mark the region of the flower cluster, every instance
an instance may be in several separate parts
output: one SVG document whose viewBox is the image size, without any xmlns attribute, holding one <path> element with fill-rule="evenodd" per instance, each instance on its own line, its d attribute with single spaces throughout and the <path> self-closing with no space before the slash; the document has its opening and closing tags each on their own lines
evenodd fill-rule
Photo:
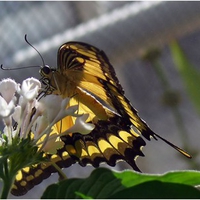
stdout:
<svg viewBox="0 0 200 200">
<path fill-rule="evenodd" d="M 2 119 L 5 126 L 2 135 L 0 139 L 0 144 L 4 144 L 6 136 L 8 144 L 12 144 L 12 139 L 16 137 L 27 138 L 30 133 L 35 142 L 35 144 L 40 145 L 40 151 L 46 151 L 50 153 L 55 153 L 56 149 L 64 145 L 60 138 L 61 135 L 65 135 L 70 133 L 77 132 L 84 134 L 88 134 L 94 129 L 94 125 L 86 122 L 89 114 L 80 115 L 76 114 L 77 108 L 78 110 L 78 105 L 72 106 L 68 106 L 70 98 L 63 99 L 57 95 L 48 95 L 37 101 L 37 97 L 41 88 L 41 82 L 34 78 L 28 78 L 22 82 L 21 86 L 11 79 L 5 79 L 0 82 L 0 116 Z M 67 116 L 71 116 L 76 117 L 75 124 L 62 132 L 56 132 L 54 125 Z M 13 123 L 18 125 L 14 129 Z"/>
</svg>

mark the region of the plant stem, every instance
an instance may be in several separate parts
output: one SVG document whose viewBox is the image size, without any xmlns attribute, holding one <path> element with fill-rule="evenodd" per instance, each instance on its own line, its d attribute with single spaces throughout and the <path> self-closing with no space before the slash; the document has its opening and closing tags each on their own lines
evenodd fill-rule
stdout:
<svg viewBox="0 0 200 200">
<path fill-rule="evenodd" d="M 60 176 L 62 180 L 66 180 L 67 178 L 67 177 L 60 167 L 55 163 L 53 161 L 52 164 L 56 169 L 58 172 L 58 173 Z"/>
<path fill-rule="evenodd" d="M 4 180 L 3 184 L 3 188 L 1 196 L 1 199 L 7 199 L 10 192 L 10 191 L 12 184 L 12 180 L 6 179 L 8 180 Z"/>
<path fill-rule="evenodd" d="M 7 160 L 4 162 L 4 169 L 5 175 L 3 181 L 3 187 L 1 195 L 1 199 L 7 199 L 12 185 L 13 179 L 13 177 L 12 179 L 9 173 L 8 165 Z"/>
</svg>

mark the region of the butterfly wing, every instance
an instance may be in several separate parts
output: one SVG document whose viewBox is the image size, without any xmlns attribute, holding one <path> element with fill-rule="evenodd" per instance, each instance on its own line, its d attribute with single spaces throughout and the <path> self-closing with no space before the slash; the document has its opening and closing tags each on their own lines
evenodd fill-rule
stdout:
<svg viewBox="0 0 200 200">
<path fill-rule="evenodd" d="M 78 94 L 74 97 L 77 98 L 77 102 L 81 102 L 84 101 L 84 103 L 88 108 L 87 102 L 83 99 L 92 99 L 91 101 L 95 102 L 99 102 L 99 104 L 104 106 L 104 110 L 107 108 L 114 112 L 106 117 L 109 118 L 117 115 L 123 119 L 127 126 L 132 126 L 132 125 L 148 139 L 150 139 L 150 136 L 155 136 L 153 132 L 149 128 L 146 124 L 138 115 L 136 110 L 132 106 L 129 100 L 125 97 L 123 88 L 120 84 L 113 67 L 110 63 L 107 57 L 104 52 L 100 50 L 93 46 L 89 45 L 85 43 L 77 42 L 68 42 L 61 46 L 58 52 L 58 71 L 65 76 L 68 77 L 70 73 L 75 74 L 74 79 L 77 81 L 74 81 L 74 85 L 76 85 L 78 93 L 84 93 L 80 99 Z M 95 105 L 94 107 L 95 111 L 96 109 Z"/>
</svg>

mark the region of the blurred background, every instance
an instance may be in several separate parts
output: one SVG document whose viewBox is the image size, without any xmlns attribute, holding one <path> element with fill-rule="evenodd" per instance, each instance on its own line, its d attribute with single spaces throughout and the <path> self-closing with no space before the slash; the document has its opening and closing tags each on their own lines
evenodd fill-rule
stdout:
<svg viewBox="0 0 200 200">
<path fill-rule="evenodd" d="M 103 50 L 107 55 L 115 69 L 126 95 L 138 111 L 140 116 L 146 121 L 153 131 L 191 153 L 194 158 L 190 160 L 182 156 L 162 141 L 148 141 L 143 150 L 145 157 L 137 159 L 138 167 L 145 173 L 163 173 L 171 170 L 200 169 L 199 143 L 200 139 L 200 77 L 199 73 L 200 67 L 200 2 L 161 2 L 101 1 L 79 1 L 45 2 L 41 1 L 35 2 L 6 2 L 0 2 L 0 62 L 6 68 L 12 68 L 43 65 L 39 55 L 24 41 L 24 35 L 28 34 L 28 40 L 42 55 L 47 65 L 56 68 L 58 47 L 69 41 L 82 41 L 93 45 Z M 39 68 L 25 68 L 20 70 L 0 70 L 0 79 L 10 77 L 21 83 L 23 79 L 30 77 L 40 78 Z M 18 198 L 39 198 L 47 185 L 56 181 L 59 177 L 55 174 L 49 178 L 33 188 L 28 194 Z M 87 177 L 93 169 L 89 166 L 84 168 L 76 164 L 65 170 L 68 177 Z M 115 169 L 120 170 L 130 168 L 125 163 L 119 162 Z M 17 198 L 11 195 L 10 198 Z"/>
</svg>

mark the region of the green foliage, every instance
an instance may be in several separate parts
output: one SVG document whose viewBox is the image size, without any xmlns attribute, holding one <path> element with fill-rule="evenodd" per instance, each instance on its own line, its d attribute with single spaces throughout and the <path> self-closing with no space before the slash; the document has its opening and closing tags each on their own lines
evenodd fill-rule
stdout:
<svg viewBox="0 0 200 200">
<path fill-rule="evenodd" d="M 37 152 L 38 147 L 33 145 L 33 140 L 29 137 L 25 139 L 22 139 L 18 137 L 14 137 L 12 141 L 12 144 L 8 144 L 8 142 L 4 143 L 1 147 L 0 145 L 0 154 L 1 164 L 2 166 L 4 162 L 8 162 L 9 171 L 15 174 L 16 172 L 24 167 L 32 165 L 44 160 L 42 153 Z M 2 178 L 1 174 L 0 172 L 0 177 Z"/>
<path fill-rule="evenodd" d="M 200 71 L 194 68 L 194 67 L 188 59 L 183 50 L 177 41 L 173 41 L 170 46 L 171 52 L 175 65 L 181 76 L 183 80 L 187 91 L 199 114 L 200 114 L 200 89 L 199 91 L 200 83 Z"/>
<path fill-rule="evenodd" d="M 10 145 L 6 137 L 4 137 L 5 141 L 1 146 L 0 144 L 0 178 L 3 182 L 3 188 L 1 192 L 1 198 L 7 198 L 17 172 L 23 168 L 46 160 L 43 157 L 43 153 L 38 152 L 38 147 L 33 144 L 33 140 L 29 137 L 25 139 L 22 139 L 18 137 L 16 137 L 12 139 L 12 143 Z"/>
<path fill-rule="evenodd" d="M 143 174 L 128 170 L 123 172 L 117 172 L 104 168 L 99 168 L 94 170 L 88 178 L 82 179 L 74 178 L 62 181 L 56 184 L 50 185 L 43 194 L 42 198 L 55 198 L 53 199 L 62 198 L 87 198 L 100 199 L 113 198 L 111 199 L 120 198 L 200 198 L 200 191 L 193 186 L 200 185 L 200 173 L 195 171 L 181 171 L 171 172 L 161 175 L 153 175 Z"/>
</svg>

